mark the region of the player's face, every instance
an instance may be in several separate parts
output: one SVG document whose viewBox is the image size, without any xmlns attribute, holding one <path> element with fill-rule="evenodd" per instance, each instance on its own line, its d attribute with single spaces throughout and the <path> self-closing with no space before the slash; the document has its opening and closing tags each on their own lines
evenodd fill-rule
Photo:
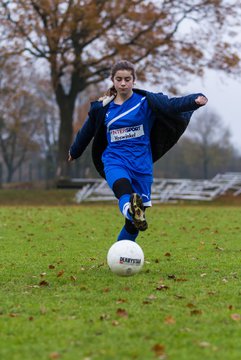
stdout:
<svg viewBox="0 0 241 360">
<path fill-rule="evenodd" d="M 112 79 L 114 86 L 116 90 L 119 95 L 126 96 L 132 92 L 132 90 L 134 83 L 133 75 L 132 75 L 131 71 L 127 70 L 118 70 L 115 74 L 113 79 Z"/>
</svg>

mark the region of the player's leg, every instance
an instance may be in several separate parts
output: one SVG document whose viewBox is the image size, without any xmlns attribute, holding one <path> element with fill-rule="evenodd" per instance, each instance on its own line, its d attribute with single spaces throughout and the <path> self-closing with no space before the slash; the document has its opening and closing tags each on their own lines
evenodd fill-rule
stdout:
<svg viewBox="0 0 241 360">
<path fill-rule="evenodd" d="M 133 217 L 134 223 L 137 228 L 142 231 L 145 231 L 148 227 L 148 226 L 145 215 L 145 210 L 146 208 L 151 206 L 151 188 L 152 182 L 150 181 L 139 181 L 135 179 L 134 178 L 132 182 L 132 186 L 134 193 L 135 194 L 132 194 L 130 202 L 131 202 L 130 209 L 130 213 L 135 214 Z"/>
<path fill-rule="evenodd" d="M 139 199 L 137 194 L 133 194 L 132 181 L 129 174 L 125 169 L 118 167 L 113 167 L 104 173 L 106 173 L 106 179 L 109 185 L 112 189 L 119 203 L 119 208 L 121 212 L 127 220 L 124 226 L 119 235 L 118 240 L 124 239 L 129 239 L 134 241 L 138 234 L 138 230 L 142 231 L 146 230 L 147 226 L 144 215 L 144 209 L 140 203 Z"/>
<path fill-rule="evenodd" d="M 122 240 L 128 240 L 135 241 L 139 233 L 139 232 L 133 223 L 134 222 L 127 219 L 125 219 L 125 224 L 122 229 L 118 236 L 117 241 Z"/>
<path fill-rule="evenodd" d="M 132 221 L 133 223 L 131 226 L 132 228 L 129 232 L 133 231 L 133 228 L 136 228 L 137 230 L 144 231 L 148 228 L 147 223 L 145 217 L 145 208 L 143 204 L 142 197 L 137 193 L 132 191 L 137 190 L 141 195 L 145 189 L 145 193 L 149 192 L 144 186 L 144 184 L 137 184 L 134 189 L 131 185 L 137 181 L 133 180 L 131 184 L 130 179 L 126 178 L 120 178 L 114 182 L 113 186 L 113 190 L 116 196 L 119 200 L 119 206 L 121 211 L 126 218 L 127 219 Z M 130 224 L 127 222 L 124 226 L 130 228 Z M 124 236 L 124 232 L 121 236 L 122 237 Z"/>
<path fill-rule="evenodd" d="M 115 195 L 119 202 L 119 206 L 120 210 L 125 217 L 125 224 L 122 229 L 118 236 L 117 241 L 123 240 L 128 240 L 135 241 L 137 237 L 139 232 L 135 225 L 134 226 L 132 216 L 129 211 L 130 205 L 130 198 L 133 191 L 132 188 L 130 180 L 131 179 L 125 178 L 121 178 L 116 180 L 113 185 L 112 188 Z"/>
<path fill-rule="evenodd" d="M 106 179 L 109 186 L 110 186 L 113 191 L 115 196 L 118 200 L 120 212 L 129 220 L 132 220 L 132 216 L 129 212 L 130 202 L 130 197 L 133 191 L 132 189 L 131 180 L 127 171 L 121 168 L 115 167 L 112 171 L 108 171 L 106 175 Z"/>
</svg>

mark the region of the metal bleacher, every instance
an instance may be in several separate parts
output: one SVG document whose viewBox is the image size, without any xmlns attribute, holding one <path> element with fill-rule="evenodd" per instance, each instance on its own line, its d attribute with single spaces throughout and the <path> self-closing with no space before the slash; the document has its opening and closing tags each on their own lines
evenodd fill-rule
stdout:
<svg viewBox="0 0 241 360">
<path fill-rule="evenodd" d="M 176 202 L 182 200 L 210 201 L 228 192 L 232 192 L 233 196 L 237 196 L 241 194 L 241 173 L 236 173 L 228 172 L 230 173 L 218 174 L 212 179 L 208 180 L 173 179 L 159 179 L 155 178 L 152 187 L 152 199 L 153 203 L 161 203 Z M 84 201 L 111 201 L 115 200 L 113 193 L 107 184 L 105 180 L 99 179 L 85 179 L 83 182 L 83 187 L 79 190 L 77 192 L 75 196 L 75 200 L 78 204 Z M 73 182 L 79 180 L 81 179 L 72 179 Z"/>
</svg>

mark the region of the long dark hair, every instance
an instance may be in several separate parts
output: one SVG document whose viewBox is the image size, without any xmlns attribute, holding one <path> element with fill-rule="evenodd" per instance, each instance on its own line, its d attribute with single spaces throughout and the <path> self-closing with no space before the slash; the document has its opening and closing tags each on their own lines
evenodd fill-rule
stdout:
<svg viewBox="0 0 241 360">
<path fill-rule="evenodd" d="M 134 65 L 130 61 L 124 60 L 119 60 L 112 66 L 111 71 L 111 80 L 113 81 L 115 75 L 117 71 L 121 70 L 125 70 L 130 71 L 133 77 L 134 82 L 136 78 L 136 73 Z M 115 87 L 113 86 L 110 88 L 109 88 L 105 95 L 106 96 L 116 96 L 117 93 Z"/>
</svg>

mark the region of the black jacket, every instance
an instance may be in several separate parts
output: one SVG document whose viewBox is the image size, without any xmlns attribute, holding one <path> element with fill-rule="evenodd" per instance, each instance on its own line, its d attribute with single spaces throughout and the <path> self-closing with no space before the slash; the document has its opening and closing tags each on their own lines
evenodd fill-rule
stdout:
<svg viewBox="0 0 241 360">
<path fill-rule="evenodd" d="M 161 158 L 167 151 L 171 149 L 185 131 L 188 125 L 193 112 L 201 106 L 195 103 L 195 99 L 199 96 L 204 94 L 199 93 L 177 98 L 171 98 L 161 93 L 154 93 L 143 90 L 135 89 L 133 91 L 146 97 L 149 105 L 154 114 L 155 118 L 153 126 L 151 131 L 150 138 L 153 162 L 154 162 Z M 107 145 L 107 141 L 106 128 L 104 124 L 106 114 L 110 105 L 108 104 L 104 106 L 102 101 L 94 101 L 91 105 L 87 118 L 83 126 L 78 132 L 70 149 L 70 156 L 75 159 L 79 157 L 83 152 L 94 136 L 92 147 L 92 156 L 94 164 L 97 170 L 102 177 L 105 178 L 104 167 L 101 158 L 104 151 Z"/>
</svg>

